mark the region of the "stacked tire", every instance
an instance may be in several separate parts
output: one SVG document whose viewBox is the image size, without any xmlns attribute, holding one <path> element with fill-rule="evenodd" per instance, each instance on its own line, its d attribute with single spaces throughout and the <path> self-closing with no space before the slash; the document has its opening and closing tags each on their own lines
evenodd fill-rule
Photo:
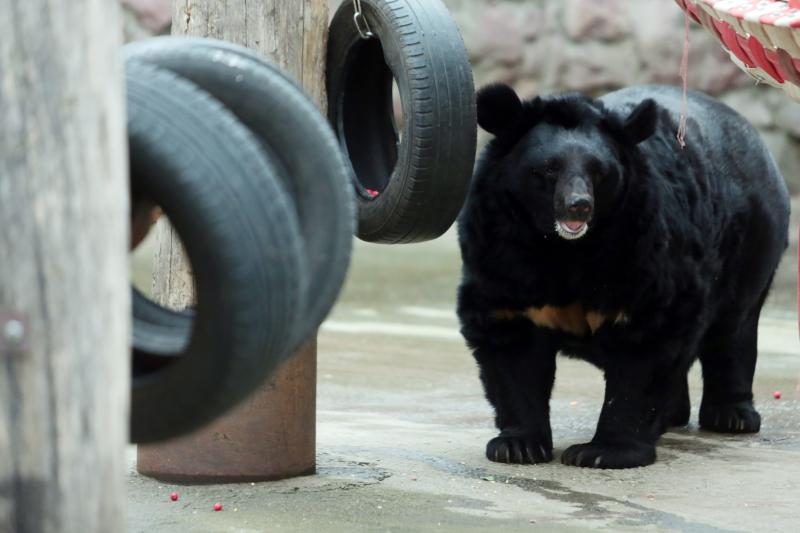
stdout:
<svg viewBox="0 0 800 533">
<path fill-rule="evenodd" d="M 348 267 L 353 233 L 365 241 L 396 244 L 437 239 L 453 224 L 467 195 L 474 163 L 477 131 L 474 87 L 467 53 L 456 25 L 441 0 L 343 0 L 331 23 L 327 65 L 328 121 L 294 83 L 265 59 L 242 47 L 210 39 L 164 37 L 133 43 L 126 47 L 132 198 L 162 209 L 185 246 L 195 282 L 196 307 L 180 312 L 160 306 L 133 290 L 133 381 L 131 440 L 140 443 L 166 439 L 199 428 L 249 395 L 277 366 L 315 332 L 338 296 Z M 402 128 L 393 112 L 393 79 L 404 111 Z"/>
<path fill-rule="evenodd" d="M 131 440 L 138 443 L 161 440 L 195 430 L 235 405 L 256 389 L 286 357 L 312 336 L 333 305 L 342 286 L 349 263 L 355 215 L 349 167 L 326 120 L 295 83 L 267 61 L 247 49 L 219 41 L 193 38 L 155 38 L 126 46 L 129 145 L 132 196 L 145 198 L 162 209 L 184 244 L 195 282 L 196 307 L 178 312 L 158 305 L 134 289 L 133 322 L 133 378 Z"/>
</svg>

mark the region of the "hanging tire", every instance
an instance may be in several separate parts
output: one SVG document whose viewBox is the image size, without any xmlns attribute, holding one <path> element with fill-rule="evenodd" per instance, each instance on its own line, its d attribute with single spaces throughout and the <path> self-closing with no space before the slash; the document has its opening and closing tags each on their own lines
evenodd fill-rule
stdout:
<svg viewBox="0 0 800 533">
<path fill-rule="evenodd" d="M 171 71 L 195 84 L 215 97 L 260 139 L 271 158 L 278 166 L 286 188 L 293 197 L 299 218 L 309 276 L 308 296 L 293 339 L 293 349 L 310 338 L 327 315 L 338 297 L 349 265 L 355 222 L 355 208 L 348 167 L 329 124 L 299 87 L 289 78 L 265 59 L 245 48 L 217 40 L 186 37 L 160 37 L 126 45 L 127 57 L 148 62 Z"/>
<path fill-rule="evenodd" d="M 209 94 L 169 72 L 140 62 L 129 61 L 126 68 L 131 184 L 163 209 L 185 246 L 195 279 L 197 304 L 193 312 L 174 312 L 134 295 L 131 441 L 150 442 L 180 435 L 204 425 L 243 399 L 268 377 L 286 351 L 304 296 L 301 281 L 304 275 L 299 227 L 290 199 L 276 177 L 277 171 L 250 131 Z"/>
<path fill-rule="evenodd" d="M 351 162 L 358 207 L 358 236 L 367 242 L 404 243 L 424 241 L 438 237 L 452 225 L 464 202 L 474 166 L 477 133 L 475 95 L 471 68 L 464 45 L 456 25 L 441 0 L 361 0 L 363 18 L 374 37 L 363 40 L 354 21 L 354 8 L 352 0 L 344 0 L 331 22 L 327 64 L 327 87 L 329 99 L 329 117 L 343 150 Z M 404 135 L 398 135 L 394 122 L 392 87 L 393 77 L 397 84 L 404 112 Z"/>
</svg>

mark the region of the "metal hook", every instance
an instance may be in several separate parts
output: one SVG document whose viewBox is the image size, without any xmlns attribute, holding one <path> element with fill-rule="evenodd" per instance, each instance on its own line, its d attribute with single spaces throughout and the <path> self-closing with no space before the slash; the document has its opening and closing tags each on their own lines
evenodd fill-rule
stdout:
<svg viewBox="0 0 800 533">
<path fill-rule="evenodd" d="M 363 14 L 361 4 L 361 0 L 353 0 L 354 14 L 354 22 L 361 38 L 367 40 L 373 37 L 374 35 L 371 30 L 367 21 Z"/>
</svg>

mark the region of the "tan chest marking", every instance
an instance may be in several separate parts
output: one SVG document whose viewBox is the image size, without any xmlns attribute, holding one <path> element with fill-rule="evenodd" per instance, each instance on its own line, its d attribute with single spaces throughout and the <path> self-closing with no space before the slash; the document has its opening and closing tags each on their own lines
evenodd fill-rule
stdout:
<svg viewBox="0 0 800 533">
<path fill-rule="evenodd" d="M 629 322 L 629 318 L 625 313 L 621 312 L 612 317 L 596 311 L 586 311 L 581 304 L 573 304 L 565 307 L 545 306 L 538 308 L 528 308 L 520 313 L 509 310 L 498 310 L 493 313 L 494 318 L 501 320 L 509 320 L 521 315 L 526 317 L 538 326 L 579 336 L 583 336 L 596 333 L 605 323 L 622 324 Z"/>
<path fill-rule="evenodd" d="M 541 308 L 529 308 L 524 311 L 525 316 L 538 326 L 550 329 L 567 332 L 577 336 L 585 336 L 590 330 L 582 304 L 574 304 L 566 307 L 545 306 Z"/>
</svg>

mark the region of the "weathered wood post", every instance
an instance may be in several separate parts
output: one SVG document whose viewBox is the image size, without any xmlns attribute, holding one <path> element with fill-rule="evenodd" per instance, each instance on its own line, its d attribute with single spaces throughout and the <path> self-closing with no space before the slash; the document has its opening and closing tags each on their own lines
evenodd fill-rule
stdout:
<svg viewBox="0 0 800 533">
<path fill-rule="evenodd" d="M 311 338 L 264 386 L 242 405 L 209 426 L 191 435 L 163 443 L 139 446 L 137 468 L 140 473 L 164 479 L 219 481 L 253 479 L 277 479 L 314 472 L 315 465 L 316 340 Z M 325 57 L 328 20 L 328 0 L 191 0 L 175 0 L 172 35 L 186 35 L 221 39 L 248 47 L 268 57 L 299 82 L 325 113 Z M 153 284 L 155 300 L 164 305 L 180 308 L 190 305 L 194 299 L 190 268 L 177 237 L 163 219 L 158 227 L 158 245 Z"/>
<path fill-rule="evenodd" d="M 41 0 L 8 0 L 0 10 L 0 242 L 0 532 L 108 532 L 125 530 L 125 448 L 127 443 L 130 388 L 127 151 L 121 59 L 121 22 L 118 3 L 89 0 L 58 2 Z"/>
</svg>

